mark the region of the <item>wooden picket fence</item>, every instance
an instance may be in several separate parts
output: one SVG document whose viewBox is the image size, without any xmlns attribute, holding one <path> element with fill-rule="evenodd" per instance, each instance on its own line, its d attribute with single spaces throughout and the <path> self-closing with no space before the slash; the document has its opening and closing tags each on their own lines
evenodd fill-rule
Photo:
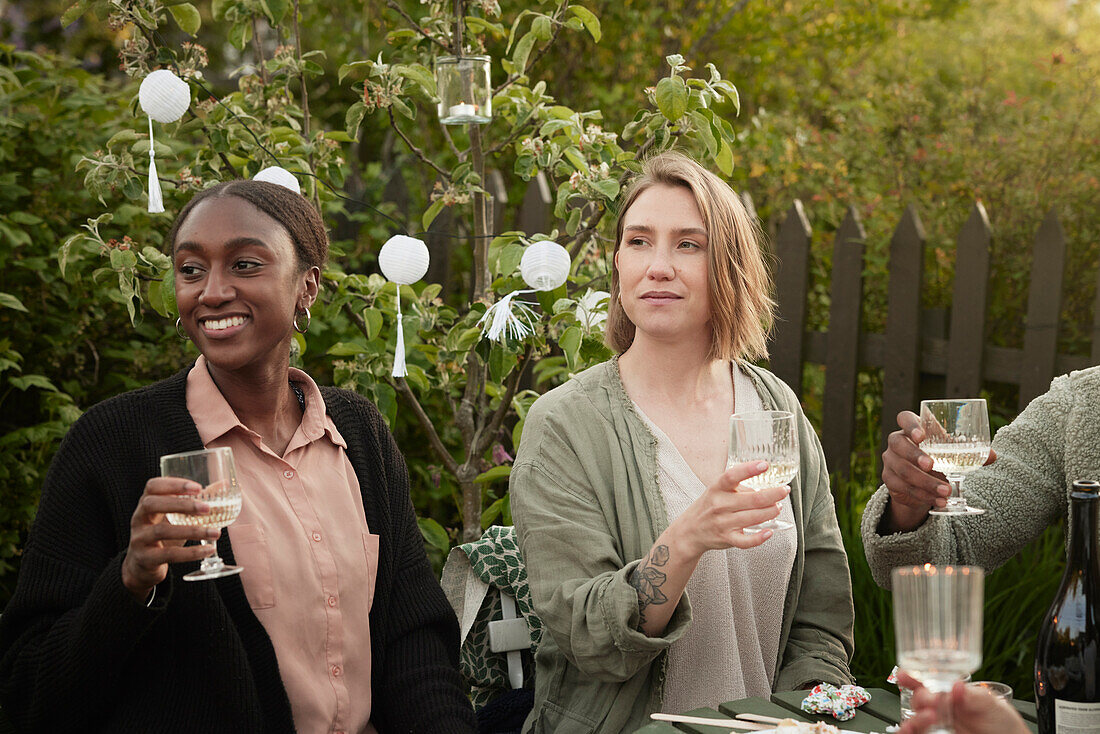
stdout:
<svg viewBox="0 0 1100 734">
<path fill-rule="evenodd" d="M 888 310 L 884 334 L 861 329 L 865 233 L 853 207 L 835 234 L 833 247 L 828 332 L 806 331 L 811 230 L 801 202 L 794 201 L 773 241 L 777 260 L 778 319 L 771 344 L 771 369 L 801 396 L 803 363 L 825 365 L 822 443 L 831 472 L 848 475 L 857 417 L 857 374 L 861 368 L 883 369 L 882 440 L 896 427 L 896 414 L 903 409 L 915 410 L 923 397 L 977 397 L 984 380 L 1019 385 L 1019 409 L 1047 390 L 1053 376 L 1100 363 L 1100 286 L 1095 307 L 1090 356 L 1058 354 L 1057 342 L 1066 247 L 1064 231 L 1054 210 L 1047 214 L 1035 237 L 1023 349 L 987 345 L 985 332 L 992 233 L 984 207 L 977 202 L 958 235 L 955 275 L 948 335 L 928 332 L 921 308 L 925 236 L 921 221 L 912 206 L 905 212 L 892 237 L 889 254 Z M 943 377 L 945 395 L 921 395 L 921 377 Z"/>
</svg>

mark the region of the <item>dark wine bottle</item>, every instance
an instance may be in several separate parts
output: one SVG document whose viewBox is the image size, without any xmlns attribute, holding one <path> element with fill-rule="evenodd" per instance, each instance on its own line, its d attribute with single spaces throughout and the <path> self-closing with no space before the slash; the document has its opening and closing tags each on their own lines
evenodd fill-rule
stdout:
<svg viewBox="0 0 1100 734">
<path fill-rule="evenodd" d="M 1035 668 L 1035 692 L 1039 734 L 1080 734 L 1100 732 L 1100 558 L 1097 535 L 1100 530 L 1100 481 L 1079 480 L 1073 484 L 1068 525 L 1070 542 L 1067 566 L 1059 589 L 1039 631 Z"/>
</svg>

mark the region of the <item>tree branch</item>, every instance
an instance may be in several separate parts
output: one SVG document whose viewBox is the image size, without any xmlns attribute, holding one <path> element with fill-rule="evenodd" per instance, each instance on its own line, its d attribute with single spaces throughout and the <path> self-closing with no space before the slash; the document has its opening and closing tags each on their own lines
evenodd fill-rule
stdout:
<svg viewBox="0 0 1100 734">
<path fill-rule="evenodd" d="M 412 142 L 398 126 L 391 106 L 387 111 L 391 125 L 405 143 L 408 148 L 423 162 L 431 167 L 446 180 L 450 182 L 450 173 L 441 167 L 432 160 L 418 147 Z"/>
<path fill-rule="evenodd" d="M 419 425 L 426 435 L 433 450 L 449 472 L 454 476 L 458 476 L 460 467 L 442 442 L 434 426 L 422 407 L 405 378 L 388 378 L 387 381 L 401 394 L 412 409 Z"/>
<path fill-rule="evenodd" d="M 444 43 L 431 35 L 422 27 L 394 0 L 387 0 L 387 6 L 398 13 L 406 22 L 409 26 L 423 37 L 441 48 L 449 54 L 453 53 L 452 49 Z"/>
<path fill-rule="evenodd" d="M 459 466 L 444 445 L 433 424 L 404 378 L 388 378 L 387 382 L 398 392 L 403 396 L 412 409 L 420 426 L 426 435 L 433 450 L 449 472 L 457 476 Z M 370 337 L 364 319 L 352 309 L 350 302 L 342 303 L 341 309 L 365 337 Z"/>
<path fill-rule="evenodd" d="M 526 74 L 527 70 L 533 68 L 536 64 L 555 43 L 561 31 L 565 26 L 562 19 L 569 4 L 568 0 L 564 0 L 559 6 L 554 16 L 554 30 L 551 37 L 536 53 L 534 57 L 529 59 L 524 69 L 509 76 L 500 86 L 496 87 L 493 91 L 494 96 L 502 91 L 514 83 L 520 78 Z"/>
<path fill-rule="evenodd" d="M 487 427 L 479 437 L 478 444 L 475 454 L 479 456 L 487 449 L 498 432 L 511 407 L 511 402 L 517 392 L 519 384 L 530 363 L 533 349 L 528 344 L 522 358 L 522 363 L 514 373 L 498 406 L 488 422 Z"/>
</svg>

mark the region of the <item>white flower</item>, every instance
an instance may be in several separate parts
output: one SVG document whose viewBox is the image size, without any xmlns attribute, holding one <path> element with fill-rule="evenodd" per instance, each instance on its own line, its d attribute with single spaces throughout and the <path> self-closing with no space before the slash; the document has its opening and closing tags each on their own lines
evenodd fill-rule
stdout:
<svg viewBox="0 0 1100 734">
<path fill-rule="evenodd" d="M 609 292 L 588 290 L 577 302 L 576 316 L 587 332 L 601 327 L 607 318 L 607 307 L 610 296 Z"/>
</svg>

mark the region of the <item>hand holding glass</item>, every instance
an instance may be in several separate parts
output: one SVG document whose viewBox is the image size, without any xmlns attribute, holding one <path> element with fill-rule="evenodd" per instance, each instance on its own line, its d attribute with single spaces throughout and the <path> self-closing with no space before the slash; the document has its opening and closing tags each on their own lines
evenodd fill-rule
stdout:
<svg viewBox="0 0 1100 734">
<path fill-rule="evenodd" d="M 733 414 L 730 418 L 730 434 L 727 467 L 740 463 L 763 460 L 768 462 L 768 469 L 762 473 L 743 481 L 742 485 L 747 486 L 754 491 L 787 485 L 797 474 L 800 462 L 797 431 L 794 414 L 786 411 L 753 411 Z M 743 532 L 754 533 L 767 529 L 782 530 L 794 528 L 793 524 L 784 520 L 774 519 L 757 525 L 743 528 Z"/>
<path fill-rule="evenodd" d="M 982 644 L 984 573 L 981 568 L 969 566 L 936 566 L 928 564 L 921 566 L 895 568 L 892 573 L 893 604 L 898 667 L 935 694 L 949 692 L 953 684 L 977 671 L 982 659 Z M 939 732 L 952 732 L 949 706 L 942 711 Z"/>
<path fill-rule="evenodd" d="M 986 401 L 982 399 L 959 399 L 955 400 L 926 400 L 921 402 L 920 415 L 921 427 L 926 437 L 920 447 L 933 461 L 933 470 L 943 473 L 951 485 L 951 494 L 944 509 L 933 508 L 929 514 L 949 515 L 982 514 L 985 510 L 968 505 L 962 493 L 962 481 L 965 475 L 984 465 L 989 455 L 991 441 Z"/>
<path fill-rule="evenodd" d="M 242 497 L 236 476 L 232 450 L 226 447 L 163 456 L 160 460 L 162 476 L 189 479 L 202 485 L 203 489 L 195 498 L 210 505 L 210 513 L 202 515 L 167 513 L 167 520 L 174 525 L 196 525 L 220 529 L 236 521 L 241 509 Z M 227 565 L 216 553 L 203 559 L 199 570 L 182 576 L 189 581 L 213 579 L 240 573 L 243 567 Z M 204 545 L 210 545 L 216 542 L 204 540 L 199 541 Z"/>
</svg>

